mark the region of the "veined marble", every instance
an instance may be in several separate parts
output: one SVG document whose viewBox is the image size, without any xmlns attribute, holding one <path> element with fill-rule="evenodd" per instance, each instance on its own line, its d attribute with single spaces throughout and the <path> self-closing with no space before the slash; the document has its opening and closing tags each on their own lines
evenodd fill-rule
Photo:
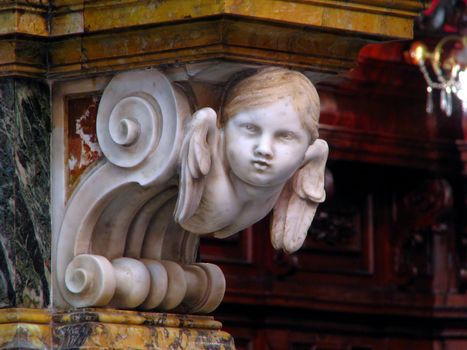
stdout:
<svg viewBox="0 0 467 350">
<path fill-rule="evenodd" d="M 65 166 L 68 173 L 68 184 L 71 190 L 78 182 L 80 177 L 89 167 L 102 158 L 102 153 L 98 144 L 95 130 L 96 126 L 96 117 L 100 94 L 96 93 L 90 93 L 89 95 L 69 96 L 66 100 L 68 114 L 67 117 L 67 157 Z"/>
<path fill-rule="evenodd" d="M 130 348 L 145 349 L 191 349 L 195 350 L 210 349 L 234 349 L 233 338 L 228 334 L 220 330 L 222 325 L 211 317 L 179 315 L 162 313 L 144 313 L 128 311 L 112 310 L 83 309 L 78 311 L 54 315 L 54 321 L 57 325 L 54 329 L 54 344 L 62 349 L 89 348 L 101 348 L 124 349 Z"/>
<path fill-rule="evenodd" d="M 50 129 L 49 90 L 47 85 L 27 79 L 5 79 L 0 84 L 0 273 L 0 306 L 43 307 L 49 305 L 50 287 L 50 253 L 51 235 L 49 207 L 50 189 Z"/>
<path fill-rule="evenodd" d="M 85 309 L 55 314 L 47 310 L 41 309 L 0 309 L 0 349 L 95 349 L 140 349 L 163 350 L 169 349 L 184 350 L 201 350 L 206 349 L 235 350 L 233 339 L 228 333 L 221 331 L 222 324 L 207 316 L 195 316 L 160 313 L 147 313 L 106 309 Z"/>
</svg>

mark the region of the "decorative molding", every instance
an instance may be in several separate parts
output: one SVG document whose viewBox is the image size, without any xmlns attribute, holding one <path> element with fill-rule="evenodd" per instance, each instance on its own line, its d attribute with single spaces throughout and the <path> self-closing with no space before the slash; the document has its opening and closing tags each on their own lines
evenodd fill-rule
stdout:
<svg viewBox="0 0 467 350">
<path fill-rule="evenodd" d="M 360 11 L 372 11 L 384 13 L 391 13 L 413 15 L 414 12 L 417 13 L 424 9 L 428 4 L 427 0 L 423 5 L 423 1 L 417 0 L 354 0 L 351 2 L 347 2 L 339 0 L 300 0 L 303 2 L 320 5 L 328 7 L 344 8 L 349 10 Z M 301 2 L 299 0 L 295 2 Z"/>
<path fill-rule="evenodd" d="M 50 44 L 50 57 L 48 73 L 49 78 L 61 78 L 106 71 L 111 66 L 113 71 L 164 64 L 203 62 L 220 58 L 250 64 L 279 64 L 287 62 L 287 66 L 332 72 L 347 70 L 353 66 L 353 57 L 357 56 L 359 49 L 371 40 L 367 39 L 332 33 L 316 33 L 302 27 L 286 26 L 275 23 L 259 22 L 244 18 L 226 19 L 221 18 L 190 22 L 185 22 L 131 31 L 123 32 L 116 36 L 111 33 L 102 33 L 90 34 L 82 38 L 70 37 Z M 327 45 L 331 41 L 333 45 Z"/>
<path fill-rule="evenodd" d="M 94 1 L 38 1 L 0 4 L 0 18 L 5 24 L 0 30 L 0 76 L 18 75 L 32 77 L 66 78 L 133 68 L 220 58 L 229 60 L 260 63 L 279 64 L 335 73 L 349 69 L 362 46 L 368 43 L 389 38 L 412 38 L 412 20 L 423 7 L 418 1 L 325 1 L 321 0 L 284 2 L 277 0 L 264 0 L 242 3 L 227 0 L 214 2 L 189 0 L 181 4 L 169 1 L 98 0 Z M 23 42 L 35 46 L 29 55 L 19 46 Z"/>
<path fill-rule="evenodd" d="M 330 158 L 336 160 L 364 161 L 375 164 L 406 166 L 433 171 L 454 172 L 458 170 L 461 165 L 457 154 L 456 145 L 453 141 L 444 139 L 438 139 L 427 141 L 419 138 L 399 136 L 395 134 L 386 134 L 353 129 L 345 127 L 322 124 L 320 126 L 320 135 L 328 141 L 331 149 Z"/>
<path fill-rule="evenodd" d="M 80 11 L 86 25 L 86 31 L 91 32 L 145 25 L 151 25 L 190 19 L 199 19 L 215 16 L 242 16 L 254 17 L 259 20 L 275 21 L 291 23 L 298 25 L 320 26 L 324 29 L 342 29 L 370 34 L 400 37 L 411 37 L 411 27 L 408 23 L 426 7 L 418 0 L 398 0 L 394 1 L 380 0 L 373 1 L 363 0 L 349 2 L 342 0 L 311 0 L 293 1 L 289 4 L 279 0 L 258 0 L 254 2 L 238 2 L 231 0 L 213 1 L 185 1 L 181 4 L 164 1 L 159 2 L 124 0 L 119 1 L 107 0 L 99 0 L 90 2 L 64 1 L 53 1 L 53 13 L 58 15 Z M 382 24 L 388 21 L 394 22 L 392 26 Z M 367 21 L 356 21 L 364 15 Z M 102 11 L 104 7 L 107 15 L 103 18 Z M 343 21 L 342 17 L 350 19 Z M 60 29 L 56 33 L 63 33 Z M 148 7 L 152 10 L 147 11 Z"/>
<path fill-rule="evenodd" d="M 47 37 L 49 33 L 48 23 L 49 7 L 48 1 L 35 0 L 31 1 L 0 1 L 0 23 L 3 23 L 0 27 L 0 36 L 13 34 L 18 35 L 27 35 L 41 37 Z"/>
<path fill-rule="evenodd" d="M 75 310 L 68 312 L 58 312 L 42 309 L 8 308 L 10 309 L 0 309 L 0 349 L 75 349 L 82 348 L 105 349 L 125 349 L 129 348 L 152 349 L 210 349 L 214 347 L 229 350 L 235 350 L 234 342 L 231 335 L 221 330 L 222 324 L 208 316 L 192 316 L 104 309 L 91 309 Z"/>
<path fill-rule="evenodd" d="M 13 76 L 36 77 L 43 77 L 46 70 L 47 52 L 47 48 L 42 40 L 36 40 L 29 38 L 13 38 L 8 36 L 0 40 L 0 76 L 4 77 Z"/>
<path fill-rule="evenodd" d="M 10 308 L 0 309 L 0 349 L 16 349 L 20 348 L 45 349 L 50 348 L 52 344 L 52 333 L 50 327 L 52 317 L 48 310 L 42 309 Z"/>
</svg>

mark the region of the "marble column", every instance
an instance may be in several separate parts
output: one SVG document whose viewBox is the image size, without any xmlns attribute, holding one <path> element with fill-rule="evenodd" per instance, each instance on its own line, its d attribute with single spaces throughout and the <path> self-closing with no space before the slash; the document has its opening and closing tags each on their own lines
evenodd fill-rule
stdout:
<svg viewBox="0 0 467 350">
<path fill-rule="evenodd" d="M 49 88 L 46 83 L 24 78 L 5 78 L 0 81 L 0 307 L 46 308 L 50 301 L 50 255 L 51 235 L 50 212 L 50 140 L 51 128 Z"/>
</svg>

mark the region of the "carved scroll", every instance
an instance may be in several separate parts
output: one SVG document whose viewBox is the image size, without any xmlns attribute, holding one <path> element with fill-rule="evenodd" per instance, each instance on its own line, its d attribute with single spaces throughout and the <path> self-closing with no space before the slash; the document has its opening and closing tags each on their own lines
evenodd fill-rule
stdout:
<svg viewBox="0 0 467 350">
<path fill-rule="evenodd" d="M 222 271 L 213 264 L 195 263 L 199 237 L 182 229 L 172 218 L 178 190 L 176 171 L 185 122 L 192 112 L 184 94 L 170 83 L 164 75 L 154 69 L 120 74 L 111 81 L 105 90 L 100 103 L 97 119 L 97 132 L 99 143 L 106 159 L 95 167 L 81 182 L 74 192 L 68 203 L 60 231 L 55 240 L 53 255 L 54 262 L 55 304 L 59 308 L 102 306 L 108 305 L 120 308 L 136 308 L 207 313 L 216 308 L 222 300 L 225 289 L 225 281 Z"/>
</svg>

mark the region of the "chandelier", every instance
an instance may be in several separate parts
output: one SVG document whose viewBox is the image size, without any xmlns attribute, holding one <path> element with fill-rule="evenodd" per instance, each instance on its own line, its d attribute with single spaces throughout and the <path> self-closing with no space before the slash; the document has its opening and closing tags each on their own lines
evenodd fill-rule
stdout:
<svg viewBox="0 0 467 350">
<path fill-rule="evenodd" d="M 438 42 L 431 52 L 427 47 L 427 45 L 419 41 L 413 43 L 410 49 L 409 54 L 411 61 L 419 66 L 427 85 L 427 96 L 426 109 L 427 113 L 433 113 L 433 90 L 440 90 L 440 108 L 447 116 L 451 116 L 453 111 L 453 95 L 462 102 L 463 110 L 467 111 L 467 36 L 451 35 L 445 37 Z"/>
</svg>

